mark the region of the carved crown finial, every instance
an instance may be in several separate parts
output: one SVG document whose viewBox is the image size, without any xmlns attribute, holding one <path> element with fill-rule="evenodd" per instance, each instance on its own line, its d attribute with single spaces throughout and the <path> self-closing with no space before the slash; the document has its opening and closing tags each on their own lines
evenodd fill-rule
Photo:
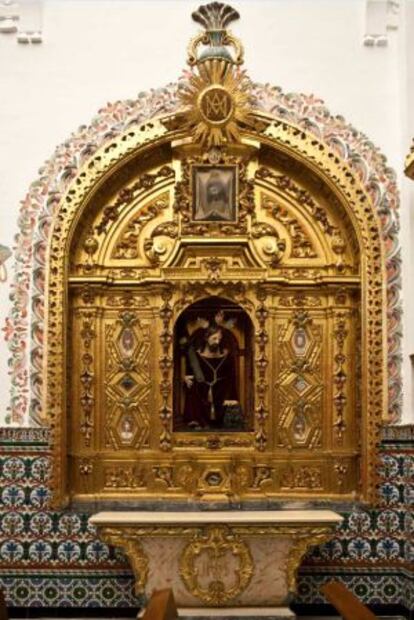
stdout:
<svg viewBox="0 0 414 620">
<path fill-rule="evenodd" d="M 238 12 L 230 6 L 219 2 L 213 2 L 206 5 L 200 6 L 192 15 L 193 20 L 200 24 L 205 30 L 190 42 L 188 58 L 188 64 L 193 65 L 214 59 L 223 60 L 229 64 L 242 64 L 243 60 L 243 49 L 240 41 L 227 30 L 227 26 L 233 21 L 237 20 L 240 16 Z M 201 45 L 206 46 L 199 54 L 197 48 Z M 234 47 L 235 53 L 231 53 L 229 46 Z"/>
<path fill-rule="evenodd" d="M 229 23 L 239 18 L 238 12 L 228 5 L 218 2 L 213 2 L 199 7 L 192 15 L 193 19 L 203 26 L 204 30 L 196 35 L 190 42 L 188 49 L 188 63 L 192 68 L 189 78 L 181 84 L 179 95 L 185 108 L 184 117 L 187 129 L 192 133 L 194 142 L 209 147 L 220 146 L 226 143 L 236 143 L 240 141 L 240 128 L 250 124 L 250 111 L 252 100 L 250 83 L 244 72 L 237 69 L 243 62 L 243 45 L 227 28 Z"/>
<path fill-rule="evenodd" d="M 240 18 L 240 16 L 238 12 L 230 6 L 219 2 L 214 2 L 200 6 L 197 10 L 192 13 L 192 19 L 203 26 L 207 32 L 225 30 L 228 24 Z"/>
</svg>

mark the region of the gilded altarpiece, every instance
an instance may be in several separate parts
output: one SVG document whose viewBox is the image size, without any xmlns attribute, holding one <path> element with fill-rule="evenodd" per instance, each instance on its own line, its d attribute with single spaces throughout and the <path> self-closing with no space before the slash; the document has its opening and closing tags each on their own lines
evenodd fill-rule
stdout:
<svg viewBox="0 0 414 620">
<path fill-rule="evenodd" d="M 385 250 L 371 196 L 340 155 L 305 129 L 256 108 L 251 82 L 239 68 L 243 61 L 243 46 L 226 28 L 239 14 L 220 2 L 196 10 L 193 17 L 206 30 L 189 44 L 189 72 L 178 86 L 176 111 L 130 127 L 124 134 L 111 139 L 87 161 L 57 205 L 49 249 L 47 292 L 47 405 L 53 437 L 54 462 L 52 486 L 56 505 L 71 501 L 164 499 L 226 502 L 285 498 L 373 500 L 376 487 L 376 447 L 381 421 L 386 415 Z"/>
<path fill-rule="evenodd" d="M 178 143 L 171 149 L 150 150 L 143 162 L 133 160 L 101 188 L 78 223 L 70 249 L 68 357 L 70 392 L 68 401 L 71 495 L 77 500 L 138 497 L 147 498 L 240 499 L 298 497 L 353 498 L 360 492 L 359 479 L 361 396 L 360 260 L 356 237 L 339 199 L 305 167 L 259 142 L 204 150 Z M 252 326 L 251 338 L 245 344 L 252 356 L 252 369 L 239 377 L 243 391 L 250 395 L 244 430 L 213 427 L 184 429 L 175 423 L 178 384 L 174 373 L 175 327 L 182 313 L 195 304 L 209 302 L 232 304 L 246 314 Z M 202 222 L 194 216 L 194 175 L 201 169 L 207 181 L 210 167 L 212 183 L 228 179 L 227 168 L 235 168 L 237 218 L 222 219 L 219 209 L 227 209 L 226 202 L 214 203 Z"/>
</svg>

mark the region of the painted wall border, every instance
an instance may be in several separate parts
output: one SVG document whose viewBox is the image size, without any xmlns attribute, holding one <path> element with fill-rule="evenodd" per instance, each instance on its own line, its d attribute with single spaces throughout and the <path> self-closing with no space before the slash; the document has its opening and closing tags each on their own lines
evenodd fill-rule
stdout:
<svg viewBox="0 0 414 620">
<path fill-rule="evenodd" d="M 132 127 L 157 116 L 178 110 L 177 84 L 171 84 L 166 87 L 139 94 L 136 100 L 119 101 L 102 108 L 89 126 L 82 126 L 65 142 L 57 147 L 52 157 L 44 164 L 21 204 L 14 250 L 14 272 L 10 295 L 11 305 L 4 329 L 10 352 L 11 400 L 5 423 L 13 425 L 44 425 L 41 409 L 43 382 L 44 290 L 47 248 L 55 209 L 71 181 L 85 162 L 105 143 Z M 400 421 L 402 406 L 401 351 L 401 259 L 398 239 L 399 221 L 398 213 L 399 201 L 395 172 L 387 166 L 385 157 L 364 134 L 358 131 L 339 116 L 333 116 L 319 99 L 312 95 L 285 93 L 278 87 L 251 83 L 257 109 L 297 125 L 324 142 L 351 167 L 370 196 L 381 223 L 381 232 L 386 254 L 388 302 L 387 307 L 389 401 L 388 412 L 390 424 Z"/>
</svg>

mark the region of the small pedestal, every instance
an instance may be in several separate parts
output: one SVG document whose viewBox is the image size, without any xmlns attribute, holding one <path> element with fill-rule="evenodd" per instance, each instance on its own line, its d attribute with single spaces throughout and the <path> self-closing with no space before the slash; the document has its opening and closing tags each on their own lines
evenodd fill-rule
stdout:
<svg viewBox="0 0 414 620">
<path fill-rule="evenodd" d="M 123 548 L 129 559 L 136 579 L 136 592 L 150 597 L 154 590 L 172 588 L 177 606 L 182 616 L 226 618 L 232 616 L 280 618 L 294 617 L 286 607 L 296 587 L 296 572 L 302 558 L 308 548 L 325 542 L 332 536 L 335 527 L 342 521 L 342 517 L 331 511 L 281 511 L 151 512 L 101 512 L 91 517 L 90 522 L 97 527 L 100 537 L 109 544 Z"/>
</svg>

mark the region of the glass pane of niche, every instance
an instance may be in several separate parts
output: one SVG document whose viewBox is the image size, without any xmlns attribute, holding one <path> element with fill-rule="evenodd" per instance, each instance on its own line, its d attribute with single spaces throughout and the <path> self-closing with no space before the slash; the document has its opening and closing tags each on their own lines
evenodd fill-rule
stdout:
<svg viewBox="0 0 414 620">
<path fill-rule="evenodd" d="M 219 297 L 208 297 L 187 307 L 178 318 L 174 328 L 174 431 L 187 432 L 240 432 L 253 430 L 254 396 L 254 333 L 252 321 L 247 313 L 241 306 Z"/>
</svg>

